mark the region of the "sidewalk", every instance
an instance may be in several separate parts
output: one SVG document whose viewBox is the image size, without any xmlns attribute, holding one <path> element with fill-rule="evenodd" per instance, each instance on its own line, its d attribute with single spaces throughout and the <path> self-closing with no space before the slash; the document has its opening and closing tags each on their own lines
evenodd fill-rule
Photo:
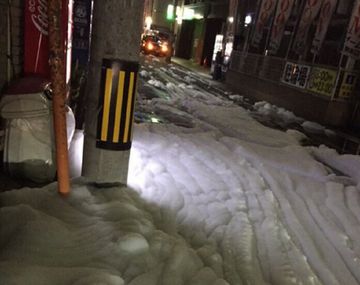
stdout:
<svg viewBox="0 0 360 285">
<path fill-rule="evenodd" d="M 359 155 L 360 153 L 360 135 L 358 132 L 344 128 L 334 128 L 328 127 L 336 133 L 336 138 L 330 138 L 326 137 L 327 140 L 326 143 L 329 147 L 335 148 L 340 153 L 349 153 Z M 197 64 L 192 61 L 176 57 L 172 57 L 172 62 L 181 66 L 191 71 L 196 72 L 205 77 L 206 79 L 211 80 L 213 86 L 222 90 L 230 90 L 236 93 L 236 90 L 234 90 L 223 81 L 219 81 L 213 80 L 210 74 L 210 68 L 206 68 Z M 324 138 L 319 139 L 319 134 L 305 133 L 317 144 L 322 144 Z"/>
<path fill-rule="evenodd" d="M 173 62 L 192 71 L 199 73 L 204 76 L 208 79 L 212 79 L 212 78 L 210 74 L 210 68 L 202 66 L 190 60 L 185 59 L 177 57 L 173 57 L 171 58 L 172 62 Z"/>
<path fill-rule="evenodd" d="M 219 92 L 220 90 L 223 92 L 229 88 L 225 83 L 225 79 L 220 81 L 221 80 L 215 80 L 213 79 L 211 74 L 210 73 L 210 69 L 211 68 L 202 66 L 190 60 L 185 59 L 177 57 L 172 57 L 172 63 L 174 63 L 184 68 L 197 73 L 201 76 L 210 81 L 213 88 L 217 88 Z"/>
</svg>

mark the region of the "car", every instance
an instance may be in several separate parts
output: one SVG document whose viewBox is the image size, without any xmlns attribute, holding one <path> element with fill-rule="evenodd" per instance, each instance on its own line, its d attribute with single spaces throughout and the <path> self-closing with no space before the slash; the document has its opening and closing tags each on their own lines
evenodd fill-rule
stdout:
<svg viewBox="0 0 360 285">
<path fill-rule="evenodd" d="M 151 54 L 157 56 L 169 58 L 171 58 L 172 54 L 172 43 L 169 37 L 165 34 L 157 32 L 151 32 L 153 33 L 148 33 L 143 35 L 141 41 L 141 51 L 145 54 Z"/>
</svg>

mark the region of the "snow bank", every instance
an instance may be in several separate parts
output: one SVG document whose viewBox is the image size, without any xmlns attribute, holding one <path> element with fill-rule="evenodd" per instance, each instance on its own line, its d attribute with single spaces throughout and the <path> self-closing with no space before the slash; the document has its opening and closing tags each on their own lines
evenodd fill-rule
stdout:
<svg viewBox="0 0 360 285">
<path fill-rule="evenodd" d="M 259 101 L 254 104 L 254 109 L 260 114 L 264 116 L 277 117 L 288 122 L 289 123 L 302 121 L 302 119 L 294 115 L 294 113 L 285 109 L 269 103 L 265 101 Z"/>
<path fill-rule="evenodd" d="M 147 123 L 135 125 L 129 170 L 129 188 L 121 187 L 98 188 L 82 180 L 74 181 L 72 194 L 66 199 L 59 198 L 55 191 L 55 184 L 42 189 L 24 189 L 1 194 L 0 233 L 0 284 L 204 284 L 224 285 L 228 284 L 275 285 L 301 284 L 308 285 L 358 285 L 360 281 L 360 200 L 358 188 L 338 171 L 358 179 L 360 166 L 357 156 L 340 156 L 329 149 L 303 148 L 298 144 L 303 135 L 296 131 L 282 132 L 264 127 L 249 116 L 249 112 L 229 101 L 222 91 L 202 89 L 206 81 L 191 82 L 192 90 L 183 78 L 187 75 L 197 80 L 196 76 L 174 67 L 153 69 L 153 84 L 162 83 L 166 89 L 148 88 L 165 96 L 144 96 L 141 107 L 149 111 L 148 115 L 167 119 L 170 123 L 158 124 Z M 293 115 L 273 106 L 259 103 L 258 107 L 284 117 Z"/>
<path fill-rule="evenodd" d="M 229 98 L 234 101 L 240 102 L 244 100 L 244 96 L 239 95 L 235 94 L 236 95 L 229 95 Z"/>
<path fill-rule="evenodd" d="M 306 121 L 302 123 L 302 127 L 307 131 L 313 133 L 324 133 L 324 132 L 326 128 L 323 126 L 315 122 Z"/>
<path fill-rule="evenodd" d="M 297 130 L 290 129 L 286 131 L 287 134 L 292 137 L 297 141 L 300 143 L 308 139 L 308 137 L 304 134 L 301 132 Z"/>
<path fill-rule="evenodd" d="M 168 228 L 158 229 L 161 221 L 157 215 L 158 209 L 145 203 L 133 190 L 123 187 L 100 188 L 87 184 L 82 180 L 77 180 L 68 198 L 61 198 L 56 192 L 56 184 L 40 189 L 23 189 L 0 194 L 2 205 L 0 219 L 1 226 L 0 248 L 0 284 L 7 284 L 101 284 L 113 285 L 126 284 L 216 284 L 227 284 L 219 273 L 204 264 L 199 255 L 176 233 L 167 233 Z"/>
<path fill-rule="evenodd" d="M 141 70 L 139 73 L 140 76 L 144 78 L 148 78 L 150 76 L 148 71 L 144 70 Z"/>
<path fill-rule="evenodd" d="M 148 79 L 148 84 L 149 84 L 161 89 L 166 89 L 165 85 L 160 81 L 155 79 L 150 79 L 149 81 Z"/>
<path fill-rule="evenodd" d="M 310 152 L 320 161 L 324 163 L 334 169 L 352 178 L 356 183 L 360 184 L 360 156 L 350 155 L 342 155 L 338 154 L 336 150 L 327 147 L 323 145 L 318 148 L 313 147 L 309 147 Z"/>
</svg>

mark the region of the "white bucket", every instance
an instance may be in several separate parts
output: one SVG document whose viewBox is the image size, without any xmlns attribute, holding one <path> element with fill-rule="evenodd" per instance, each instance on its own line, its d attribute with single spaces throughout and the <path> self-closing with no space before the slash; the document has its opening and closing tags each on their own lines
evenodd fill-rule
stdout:
<svg viewBox="0 0 360 285">
<path fill-rule="evenodd" d="M 41 93 L 33 93 L 35 94 L 17 95 L 5 95 L 0 102 L 0 114 L 6 121 L 5 131 L 4 162 L 5 166 L 11 175 L 31 180 L 38 183 L 46 183 L 54 180 L 56 172 L 52 119 L 51 102 Z M 68 108 L 67 116 L 68 144 L 69 145 L 75 129 L 75 121 L 74 116 L 70 108 Z"/>
</svg>

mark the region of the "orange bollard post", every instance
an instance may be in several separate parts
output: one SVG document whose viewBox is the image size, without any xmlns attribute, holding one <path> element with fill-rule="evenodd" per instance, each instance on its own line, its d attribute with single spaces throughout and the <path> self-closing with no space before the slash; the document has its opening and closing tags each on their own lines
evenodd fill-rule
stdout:
<svg viewBox="0 0 360 285">
<path fill-rule="evenodd" d="M 62 195 L 67 195 L 70 190 L 69 168 L 68 157 L 66 121 L 66 108 L 65 104 L 66 90 L 64 60 L 64 48 L 61 39 L 61 10 L 62 0 L 48 0 L 48 7 L 49 29 L 49 42 L 50 56 L 49 61 L 51 78 L 53 95 L 53 113 L 54 129 L 56 149 L 57 178 L 58 182 L 58 192 Z"/>
</svg>

